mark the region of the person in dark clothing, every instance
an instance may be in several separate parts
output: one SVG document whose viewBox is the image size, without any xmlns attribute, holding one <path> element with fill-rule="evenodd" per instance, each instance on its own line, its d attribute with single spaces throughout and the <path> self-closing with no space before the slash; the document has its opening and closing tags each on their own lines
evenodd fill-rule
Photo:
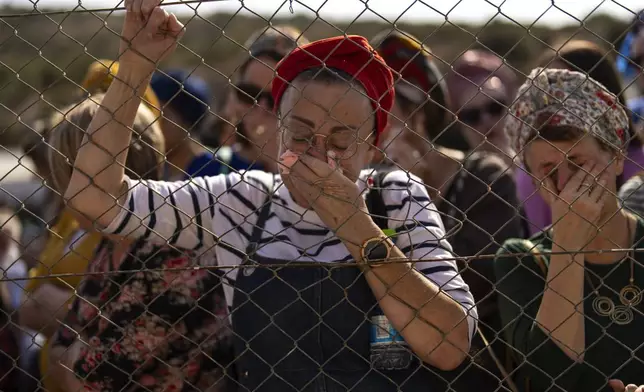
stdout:
<svg viewBox="0 0 644 392">
<path fill-rule="evenodd" d="M 477 258 L 478 255 L 493 254 L 506 239 L 521 236 L 522 227 L 518 217 L 518 205 L 514 180 L 507 164 L 496 154 L 485 152 L 466 153 L 437 146 L 433 147 L 428 140 L 433 134 L 439 134 L 442 128 L 451 118 L 445 108 L 449 95 L 444 83 L 440 83 L 442 76 L 432 62 L 429 50 L 421 46 L 414 38 L 403 32 L 396 32 L 379 39 L 377 49 L 394 72 L 400 75 L 396 84 L 396 98 L 391 114 L 391 127 L 383 141 L 383 149 L 388 159 L 395 166 L 419 176 L 423 181 L 442 216 L 448 237 L 457 256 L 466 258 L 458 262 L 462 275 L 477 301 L 480 333 L 492 342 L 498 358 L 503 362 L 506 350 L 495 337 L 500 328 L 494 284 L 493 260 L 489 258 Z M 476 360 L 457 381 L 481 391 L 496 391 L 505 376 L 489 353 L 480 334 L 474 338 L 472 354 Z"/>
<path fill-rule="evenodd" d="M 515 374 L 517 384 L 532 392 L 547 391 L 610 391 L 618 384 L 644 384 L 642 365 L 644 358 L 644 305 L 642 301 L 644 282 L 643 254 L 629 250 L 639 248 L 644 237 L 644 222 L 621 207 L 617 196 L 617 178 L 624 168 L 624 156 L 628 146 L 628 115 L 618 103 L 618 98 L 598 82 L 579 72 L 566 70 L 536 68 L 519 90 L 506 130 L 515 149 L 523 152 L 521 158 L 525 167 L 542 185 L 539 191 L 551 208 L 553 224 L 528 240 L 509 239 L 497 253 L 495 264 L 500 312 L 507 341 L 516 351 L 515 359 L 520 366 Z"/>
</svg>

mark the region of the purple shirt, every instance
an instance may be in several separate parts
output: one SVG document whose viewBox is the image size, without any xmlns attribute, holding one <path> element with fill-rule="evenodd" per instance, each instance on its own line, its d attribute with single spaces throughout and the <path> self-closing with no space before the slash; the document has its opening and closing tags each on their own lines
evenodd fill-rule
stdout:
<svg viewBox="0 0 644 392">
<path fill-rule="evenodd" d="M 549 207 L 538 193 L 533 183 L 531 174 L 526 173 L 525 169 L 522 168 L 516 171 L 516 180 L 519 200 L 522 201 L 526 217 L 528 221 L 529 234 L 533 235 L 539 232 L 546 227 L 551 224 L 551 215 Z M 628 148 L 628 154 L 624 164 L 624 170 L 623 174 L 624 181 L 628 179 L 640 171 L 644 170 L 644 147 L 640 146 L 634 146 Z"/>
</svg>

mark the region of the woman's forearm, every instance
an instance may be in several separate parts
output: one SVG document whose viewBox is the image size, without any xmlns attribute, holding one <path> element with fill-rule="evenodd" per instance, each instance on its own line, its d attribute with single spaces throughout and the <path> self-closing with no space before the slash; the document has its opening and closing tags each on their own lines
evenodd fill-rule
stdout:
<svg viewBox="0 0 644 392">
<path fill-rule="evenodd" d="M 152 70 L 140 69 L 123 64 L 100 104 L 100 107 L 89 126 L 75 160 L 73 173 L 68 187 L 65 193 L 65 199 L 73 210 L 106 227 L 118 215 L 117 198 L 124 197 L 125 163 L 131 138 L 131 130 L 144 92 L 149 82 Z"/>
<path fill-rule="evenodd" d="M 537 325 L 547 333 L 556 344 L 572 359 L 576 361 L 582 361 L 585 348 L 584 317 L 583 308 L 584 284 L 584 261 L 583 254 L 553 254 L 550 259 L 546 281 L 546 286 L 536 318 Z M 554 244 L 552 253 L 558 253 L 564 250 L 560 247 Z"/>
<path fill-rule="evenodd" d="M 452 370 L 461 364 L 469 350 L 468 325 L 465 312 L 461 306 L 418 271 L 409 263 L 395 262 L 389 265 L 380 266 L 372 269 L 366 273 L 367 280 L 380 304 L 381 308 L 392 324 L 419 357 L 426 362 L 442 370 Z"/>
<path fill-rule="evenodd" d="M 390 263 L 366 268 L 366 278 L 385 315 L 415 353 L 424 361 L 442 370 L 452 370 L 461 364 L 469 350 L 469 330 L 466 315 L 461 306 L 421 273 L 417 271 L 397 247 L 392 247 Z M 360 246 L 365 240 L 378 236 L 384 236 L 381 230 L 374 225 L 368 225 L 350 242 L 344 242 L 356 261 L 361 259 Z M 360 242 L 359 237 L 364 237 Z"/>
</svg>

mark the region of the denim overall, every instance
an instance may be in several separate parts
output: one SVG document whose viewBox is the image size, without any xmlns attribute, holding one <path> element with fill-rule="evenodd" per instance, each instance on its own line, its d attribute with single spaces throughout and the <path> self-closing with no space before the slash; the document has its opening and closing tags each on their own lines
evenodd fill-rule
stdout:
<svg viewBox="0 0 644 392">
<path fill-rule="evenodd" d="M 265 258 L 256 254 L 256 244 L 260 243 L 263 228 L 270 214 L 271 203 L 266 203 L 260 212 L 247 252 L 248 258 L 238 273 L 234 293 L 232 315 L 235 344 L 235 364 L 241 391 L 348 391 L 447 391 L 448 382 L 408 352 L 409 361 L 398 370 L 379 369 L 371 363 L 372 317 L 383 314 L 360 269 L 356 266 L 326 266 L 312 263 L 308 266 L 292 261 L 297 266 L 273 267 L 269 265 L 285 265 L 290 261 Z"/>
</svg>

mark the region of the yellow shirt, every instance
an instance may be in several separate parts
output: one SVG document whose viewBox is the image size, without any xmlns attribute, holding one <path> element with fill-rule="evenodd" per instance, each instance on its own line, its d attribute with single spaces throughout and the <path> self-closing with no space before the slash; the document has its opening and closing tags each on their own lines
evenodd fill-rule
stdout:
<svg viewBox="0 0 644 392">
<path fill-rule="evenodd" d="M 39 278 L 28 280 L 26 288 L 27 292 L 32 293 L 39 287 L 46 283 L 52 284 L 66 290 L 72 290 L 77 287 L 82 278 L 81 274 L 86 271 L 89 261 L 93 258 L 95 250 L 101 239 L 101 235 L 97 233 L 83 233 L 78 223 L 70 213 L 63 211 L 56 224 L 51 230 L 46 246 L 41 255 L 39 264 L 29 272 L 30 278 Z M 50 344 L 49 339 L 42 349 L 40 355 L 40 368 L 42 381 L 47 391 L 52 392 L 64 392 L 56 385 L 48 385 L 52 383 L 48 377 L 49 351 Z M 41 278 L 57 274 L 76 274 L 71 276 L 46 278 Z"/>
</svg>

